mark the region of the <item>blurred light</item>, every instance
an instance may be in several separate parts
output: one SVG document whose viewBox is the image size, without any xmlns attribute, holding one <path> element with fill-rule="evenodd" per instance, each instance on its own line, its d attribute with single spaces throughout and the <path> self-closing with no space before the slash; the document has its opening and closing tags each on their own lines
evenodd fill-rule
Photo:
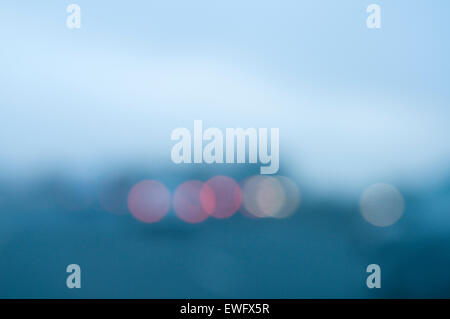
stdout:
<svg viewBox="0 0 450 319">
<path fill-rule="evenodd" d="M 100 182 L 98 189 L 98 194 L 99 202 L 102 208 L 107 211 L 113 214 L 118 215 L 123 215 L 128 213 L 127 202 L 127 198 L 129 191 L 133 184 L 129 178 L 125 176 L 118 176 L 107 179 Z"/>
<path fill-rule="evenodd" d="M 382 227 L 390 226 L 399 220 L 404 212 L 404 200 L 400 192 L 393 186 L 386 184 L 378 183 L 370 186 L 362 193 L 360 200 L 360 210 L 363 217 L 370 223 L 375 226 Z"/>
<path fill-rule="evenodd" d="M 244 215 L 261 218 L 265 217 L 284 218 L 291 216 L 299 206 L 300 202 L 300 193 L 295 183 L 287 177 L 277 176 L 253 176 L 244 181 L 242 194 L 243 200 L 243 207 L 241 211 Z"/>
<path fill-rule="evenodd" d="M 212 211 L 211 215 L 216 218 L 221 219 L 227 218 L 231 216 L 240 208 L 242 201 L 242 197 L 241 190 L 239 186 L 232 178 L 225 176 L 215 176 L 206 182 L 203 187 L 209 187 L 213 190 L 215 197 L 215 207 Z"/>
<path fill-rule="evenodd" d="M 284 204 L 273 217 L 280 218 L 286 218 L 292 215 L 298 208 L 300 204 L 301 198 L 300 192 L 296 184 L 292 180 L 287 177 L 283 176 L 277 176 L 275 177 L 282 187 L 284 191 L 285 197 Z"/>
<path fill-rule="evenodd" d="M 170 207 L 170 194 L 168 189 L 161 183 L 153 180 L 145 180 L 140 182 L 133 187 L 129 193 L 127 202 L 129 210 L 134 217 L 139 220 L 146 223 L 153 223 L 162 219 L 168 211 Z"/>
<path fill-rule="evenodd" d="M 176 189 L 173 200 L 174 210 L 179 218 L 189 223 L 199 223 L 208 218 L 210 214 L 212 214 L 215 208 L 215 198 L 214 191 L 208 185 L 196 180 L 191 180 L 182 184 Z"/>
<path fill-rule="evenodd" d="M 275 211 L 280 209 L 284 200 L 284 195 L 281 186 L 273 177 L 259 176 L 253 176 L 244 181 L 243 190 L 243 206 L 245 211 L 253 216 L 261 218 L 271 216 Z"/>
<path fill-rule="evenodd" d="M 280 183 L 276 178 L 272 177 L 265 177 L 259 185 L 256 195 L 256 199 L 259 210 L 263 216 L 259 217 L 273 217 L 280 211 L 284 204 L 286 200 L 285 194 L 283 188 Z"/>
<path fill-rule="evenodd" d="M 242 204 L 241 213 L 248 217 L 259 217 L 262 215 L 259 211 L 259 208 L 257 204 L 256 198 L 259 186 L 259 183 L 261 183 L 263 178 L 262 176 L 253 176 L 244 180 L 242 184 Z"/>
</svg>

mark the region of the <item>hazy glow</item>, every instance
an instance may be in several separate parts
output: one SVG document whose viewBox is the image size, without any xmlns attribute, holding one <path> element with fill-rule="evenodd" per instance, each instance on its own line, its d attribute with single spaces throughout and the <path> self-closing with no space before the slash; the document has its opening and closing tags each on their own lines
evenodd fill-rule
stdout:
<svg viewBox="0 0 450 319">
<path fill-rule="evenodd" d="M 275 176 L 253 176 L 244 181 L 243 186 L 243 207 L 241 211 L 244 215 L 248 215 L 260 218 L 266 217 L 281 218 L 286 218 L 293 214 L 300 204 L 300 193 L 295 183 L 287 177 Z"/>
<path fill-rule="evenodd" d="M 215 197 L 215 208 L 212 210 L 211 215 L 216 218 L 221 219 L 227 218 L 231 216 L 240 208 L 242 201 L 242 197 L 241 190 L 239 186 L 232 178 L 225 176 L 215 176 L 206 182 L 203 187 L 209 187 L 213 190 Z"/>
<path fill-rule="evenodd" d="M 153 223 L 158 221 L 165 216 L 170 207 L 170 194 L 168 189 L 162 184 L 153 180 L 144 180 L 133 187 L 129 193 L 127 202 L 129 210 L 134 217 L 139 220 L 146 223 Z"/>
<path fill-rule="evenodd" d="M 259 209 L 255 212 L 260 215 L 257 217 L 273 217 L 280 211 L 283 206 L 286 199 L 284 191 L 281 185 L 277 179 L 273 177 L 264 177 L 259 184 L 256 194 L 256 203 Z"/>
<path fill-rule="evenodd" d="M 404 200 L 402 195 L 396 188 L 391 185 L 379 183 L 378 184 L 374 184 L 368 187 L 363 193 L 360 200 L 360 210 L 363 217 L 370 223 L 375 226 L 382 227 L 390 226 L 400 219 L 404 211 Z"/>
<path fill-rule="evenodd" d="M 355 190 L 360 185 L 374 179 L 407 178 L 411 185 L 422 185 L 445 173 L 450 156 L 450 144 L 445 141 L 449 131 L 448 86 L 449 82 L 448 61 L 449 44 L 441 42 L 449 32 L 445 19 L 437 19 L 424 4 L 407 7 L 409 15 L 398 15 L 390 21 L 392 30 L 400 31 L 411 16 L 428 21 L 418 34 L 413 30 L 399 44 L 397 32 L 387 32 L 376 39 L 366 34 L 366 27 L 354 28 L 343 38 L 339 27 L 329 31 L 324 24 L 318 24 L 314 14 L 293 18 L 298 12 L 304 12 L 305 1 L 290 1 L 291 10 L 273 16 L 278 23 L 267 24 L 261 17 L 271 15 L 275 6 L 258 6 L 259 14 L 253 14 L 252 4 L 243 9 L 240 1 L 226 2 L 223 7 L 212 10 L 207 28 L 174 18 L 170 28 L 153 28 L 167 22 L 166 14 L 173 14 L 170 2 L 160 5 L 165 11 L 156 10 L 153 2 L 142 3 L 139 14 L 130 6 L 130 14 L 123 15 L 124 5 L 108 5 L 109 14 L 103 17 L 121 16 L 120 23 L 109 23 L 106 30 L 103 19 L 89 19 L 89 27 L 70 34 L 84 35 L 76 39 L 68 35 L 66 27 L 54 27 L 56 6 L 41 4 L 25 11 L 13 2 L 1 9 L 0 18 L 4 26 L 0 31 L 3 49 L 0 70 L 2 118 L 6 119 L 0 127 L 0 136 L 10 136 L 2 140 L 2 163 L 25 175 L 55 162 L 92 171 L 114 160 L 134 157 L 167 158 L 167 140 L 164 133 L 191 121 L 194 114 L 202 114 L 202 119 L 219 127 L 276 124 L 287 147 L 280 154 L 291 167 L 287 167 L 290 176 L 300 176 L 312 185 L 335 191 Z M 349 1 L 330 10 L 322 10 L 321 5 L 310 1 L 309 6 L 321 14 L 323 19 L 341 25 L 340 18 L 354 12 Z M 180 18 L 201 17 L 201 9 L 210 2 L 202 0 L 186 5 Z M 84 12 L 101 12 L 103 7 L 97 0 L 82 4 Z M 299 42 L 290 41 L 305 24 L 314 27 L 314 32 L 306 32 Z M 240 17 L 237 24 L 226 23 L 222 9 Z M 373 65 L 369 75 L 363 66 L 369 59 Z M 290 14 L 292 25 L 286 29 L 286 14 Z M 401 3 L 392 4 L 392 9 L 403 11 Z M 275 45 L 269 41 L 275 33 L 279 34 Z M 72 96 L 62 108 L 61 103 L 68 96 Z M 128 40 L 125 47 L 118 38 Z M 386 47 L 391 48 L 389 56 L 385 54 Z M 147 147 L 152 137 L 152 148 Z M 434 95 L 430 104 L 430 91 Z M 240 10 L 234 10 L 238 2 Z M 8 168 L 4 174 L 12 174 Z"/>
<path fill-rule="evenodd" d="M 262 176 L 253 176 L 246 179 L 242 184 L 242 207 L 241 211 L 245 215 L 253 217 L 262 217 L 262 213 L 259 212 L 259 208 L 256 200 L 257 192 L 259 183 L 261 183 L 263 178 Z"/>
<path fill-rule="evenodd" d="M 176 213 L 179 218 L 189 223 L 199 223 L 207 219 L 210 214 L 212 214 L 215 208 L 215 198 L 214 191 L 208 185 L 196 180 L 191 180 L 180 185 L 176 190 L 173 199 L 173 206 Z"/>
<path fill-rule="evenodd" d="M 300 192 L 297 186 L 292 180 L 287 177 L 281 176 L 277 176 L 275 177 L 284 190 L 285 200 L 281 209 L 279 209 L 277 213 L 271 216 L 278 218 L 285 218 L 291 216 L 296 210 L 300 206 L 301 197 Z"/>
</svg>

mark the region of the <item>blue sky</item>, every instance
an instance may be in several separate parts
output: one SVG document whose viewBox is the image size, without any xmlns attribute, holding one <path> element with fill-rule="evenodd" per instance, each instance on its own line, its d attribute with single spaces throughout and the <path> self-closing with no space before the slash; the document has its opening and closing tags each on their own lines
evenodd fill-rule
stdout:
<svg viewBox="0 0 450 319">
<path fill-rule="evenodd" d="M 380 180 L 396 180 L 419 186 L 447 172 L 450 153 L 448 120 L 449 116 L 450 34 L 446 14 L 450 8 L 448 1 L 331 1 L 169 1 L 129 1 L 122 3 L 106 1 L 78 1 L 82 11 L 82 26 L 80 30 L 68 30 L 65 25 L 67 1 L 48 1 L 44 4 L 32 2 L 16 1 L 3 4 L 0 14 L 0 93 L 0 109 L 3 117 L 0 129 L 2 176 L 49 168 L 49 163 L 66 165 L 76 170 L 92 167 L 105 167 L 105 163 L 128 162 L 138 159 L 150 165 L 156 161 L 170 165 L 170 132 L 178 126 L 191 128 L 195 119 L 202 119 L 208 127 L 280 127 L 281 161 L 285 166 L 284 174 L 302 178 L 322 189 L 365 185 Z M 367 30 L 365 8 L 371 3 L 379 3 L 382 9 L 382 29 Z"/>
</svg>

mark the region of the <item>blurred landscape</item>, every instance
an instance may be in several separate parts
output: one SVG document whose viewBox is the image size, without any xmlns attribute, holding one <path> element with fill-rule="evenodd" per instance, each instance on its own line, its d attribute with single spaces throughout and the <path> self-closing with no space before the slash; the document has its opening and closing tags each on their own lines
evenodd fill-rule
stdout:
<svg viewBox="0 0 450 319">
<path fill-rule="evenodd" d="M 79 0 L 83 22 L 80 30 L 68 30 L 65 25 L 67 1 L 47 1 L 43 3 L 9 2 L 0 5 L 0 294 L 0 298 L 450 298 L 450 120 L 450 54 L 449 1 L 377 1 L 382 8 L 382 29 L 367 30 L 365 8 L 372 2 L 323 0 L 317 1 L 179 1 L 167 2 L 131 0 L 124 4 Z M 192 129 L 193 120 L 203 120 L 206 127 L 280 128 L 280 170 L 272 181 L 284 176 L 295 192 L 267 187 L 262 196 L 269 206 L 278 200 L 280 209 L 273 216 L 255 217 L 245 204 L 260 204 L 261 198 L 242 202 L 230 218 L 219 219 L 211 216 L 196 224 L 181 220 L 174 209 L 174 195 L 183 183 L 194 180 L 205 182 L 216 176 L 227 176 L 237 183 L 244 199 L 253 191 L 245 182 L 258 175 L 260 164 L 172 164 L 170 132 L 179 126 Z M 158 181 L 168 189 L 171 207 L 159 222 L 143 223 L 130 211 L 129 192 L 144 180 Z M 82 268 L 82 289 L 67 289 L 65 266 L 74 263 Z M 366 266 L 375 263 L 381 266 L 381 289 L 366 288 Z M 364 194 L 380 182 L 386 192 L 365 204 Z"/>
</svg>

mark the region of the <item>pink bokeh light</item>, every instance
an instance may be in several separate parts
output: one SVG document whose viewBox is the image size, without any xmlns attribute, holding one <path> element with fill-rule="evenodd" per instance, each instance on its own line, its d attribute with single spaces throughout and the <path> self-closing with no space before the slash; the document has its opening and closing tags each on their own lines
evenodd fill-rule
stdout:
<svg viewBox="0 0 450 319">
<path fill-rule="evenodd" d="M 182 220 L 189 223 L 200 223 L 209 217 L 215 209 L 215 198 L 214 191 L 208 185 L 196 180 L 191 180 L 182 184 L 176 189 L 173 200 L 173 204 L 176 215 Z"/>
<path fill-rule="evenodd" d="M 204 185 L 204 188 L 208 187 L 213 190 L 215 197 L 215 208 L 211 212 L 212 216 L 219 219 L 223 219 L 231 217 L 240 208 L 242 201 L 242 196 L 240 187 L 235 180 L 229 177 L 225 176 L 215 176 L 207 181 Z"/>
<path fill-rule="evenodd" d="M 144 180 L 134 186 L 129 193 L 127 203 L 131 214 L 137 219 L 145 223 L 153 223 L 162 219 L 168 211 L 170 207 L 170 194 L 168 189 L 164 185 L 157 181 L 153 180 Z"/>
</svg>

